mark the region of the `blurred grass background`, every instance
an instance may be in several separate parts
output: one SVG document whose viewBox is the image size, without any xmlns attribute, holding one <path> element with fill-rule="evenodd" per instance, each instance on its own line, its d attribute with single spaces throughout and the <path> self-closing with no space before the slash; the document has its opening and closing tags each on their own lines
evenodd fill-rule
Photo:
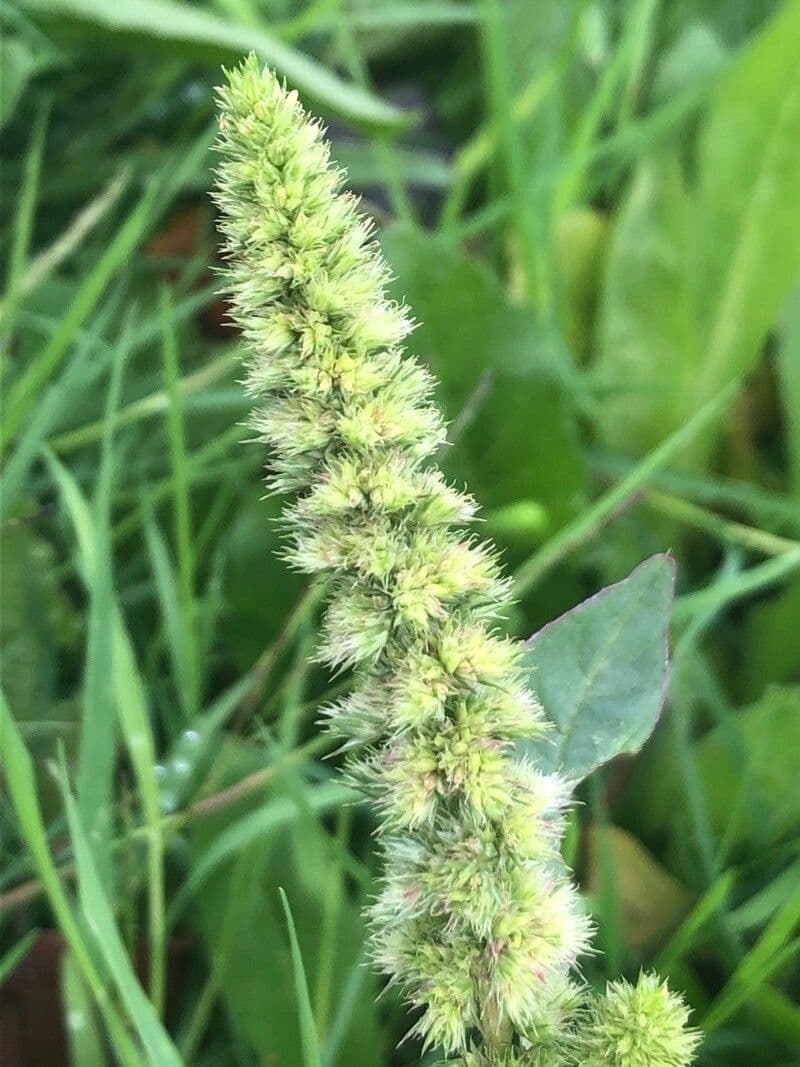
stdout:
<svg viewBox="0 0 800 1067">
<path fill-rule="evenodd" d="M 418 1063 L 403 1007 L 363 965 L 360 909 L 374 878 L 370 816 L 340 783 L 316 714 L 332 683 L 310 664 L 319 597 L 275 559 L 277 501 L 260 499 L 261 448 L 247 444 L 237 350 L 213 271 L 217 253 L 211 204 L 213 92 L 221 67 L 254 48 L 327 120 L 336 155 L 376 222 L 401 295 L 421 323 L 412 346 L 435 369 L 453 443 L 443 460 L 450 477 L 469 483 L 517 581 L 519 601 L 509 625 L 522 638 L 656 551 L 671 548 L 679 564 L 670 695 L 659 729 L 642 754 L 599 771 L 582 790 L 566 846 L 599 927 L 600 954 L 585 963 L 589 982 L 654 966 L 686 995 L 705 1034 L 701 1065 L 785 1067 L 800 1063 L 800 312 L 800 5 L 799 0 L 317 0 L 4 0 L 0 23 L 2 488 L 0 504 L 3 780 L 0 957 L 3 1064 L 173 1064 L 355 1067 Z"/>
</svg>

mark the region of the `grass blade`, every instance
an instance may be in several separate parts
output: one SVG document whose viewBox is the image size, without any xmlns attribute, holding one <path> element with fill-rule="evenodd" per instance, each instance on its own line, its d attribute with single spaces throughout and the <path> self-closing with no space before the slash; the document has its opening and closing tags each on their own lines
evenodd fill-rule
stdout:
<svg viewBox="0 0 800 1067">
<path fill-rule="evenodd" d="M 697 936 L 701 934 L 707 925 L 726 905 L 735 878 L 730 871 L 726 871 L 711 885 L 698 901 L 674 933 L 667 944 L 654 962 L 654 969 L 663 974 L 669 973 L 685 952 L 689 951 Z"/>
<path fill-rule="evenodd" d="M 406 123 L 402 112 L 371 94 L 342 81 L 310 57 L 288 46 L 259 27 L 240 24 L 195 6 L 170 0 L 120 0 L 110 5 L 101 0 L 24 0 L 23 7 L 33 13 L 72 22 L 76 26 L 141 40 L 151 49 L 156 42 L 185 54 L 190 51 L 214 62 L 236 61 L 252 50 L 266 63 L 318 104 L 352 121 L 379 128 L 396 128 Z"/>
<path fill-rule="evenodd" d="M 150 992 L 157 1011 L 163 1007 L 164 985 L 164 849 L 158 788 L 154 771 L 156 757 L 144 684 L 139 673 L 133 648 L 111 586 L 110 549 L 102 547 L 101 521 L 96 523 L 73 477 L 50 455 L 49 464 L 71 517 L 77 535 L 80 570 L 94 602 L 99 588 L 108 590 L 103 594 L 104 614 L 98 613 L 98 625 L 109 632 L 103 642 L 110 667 L 109 694 L 115 706 L 122 734 L 137 781 L 147 834 L 148 866 L 148 925 L 150 941 Z M 98 748 L 98 740 L 94 737 L 87 744 L 91 754 L 86 756 L 88 776 L 98 771 L 90 756 Z M 98 711 L 109 721 L 108 707 L 101 705 Z M 93 715 L 89 720 L 92 730 L 98 729 Z M 110 758 L 107 762 L 109 772 L 114 764 Z M 109 724 L 113 741 L 113 719 Z M 109 786 L 108 803 L 110 812 L 111 795 Z M 89 730 L 85 719 L 83 731 Z"/>
<path fill-rule="evenodd" d="M 70 1063 L 84 1067 L 105 1067 L 106 1061 L 101 1035 L 98 1031 L 92 1008 L 91 1000 L 79 970 L 76 965 L 72 953 L 68 952 L 62 957 L 61 972 L 61 992 L 70 1056 Z"/>
<path fill-rule="evenodd" d="M 164 631 L 172 662 L 175 686 L 181 705 L 184 720 L 192 723 L 199 711 L 199 688 L 196 683 L 191 647 L 192 639 L 183 613 L 172 563 L 163 536 L 150 515 L 145 521 L 145 535 L 152 565 L 156 588 L 163 617 Z"/>
<path fill-rule="evenodd" d="M 279 892 L 287 926 L 289 936 L 303 1052 L 304 1067 L 322 1067 L 322 1062 L 306 976 L 293 918 L 287 897 L 283 889 L 279 887 Z"/>
<path fill-rule="evenodd" d="M 296 802 L 289 798 L 279 798 L 245 814 L 220 833 L 194 863 L 186 880 L 172 900 L 167 922 L 168 927 L 172 927 L 193 896 L 219 866 L 235 855 L 241 853 L 251 844 L 299 817 L 302 813 Z M 307 799 L 308 808 L 315 813 L 320 813 L 352 800 L 355 795 L 347 787 L 334 783 L 321 786 L 313 791 Z"/>
<path fill-rule="evenodd" d="M 164 848 L 158 786 L 155 773 L 156 757 L 144 685 L 137 666 L 133 648 L 118 608 L 114 604 L 112 612 L 114 691 L 120 725 L 137 782 L 147 836 L 148 868 L 148 922 L 150 967 L 149 986 L 150 998 L 159 1016 L 164 1009 L 165 983 Z"/>
<path fill-rule="evenodd" d="M 563 528 L 517 570 L 514 577 L 514 594 L 518 597 L 526 593 L 555 565 L 598 533 L 611 518 L 632 501 L 641 489 L 657 472 L 662 470 L 691 442 L 719 418 L 735 394 L 739 383 L 732 383 L 708 402 L 687 422 L 647 455 L 616 485 L 573 521 Z"/>
<path fill-rule="evenodd" d="M 1 691 L 0 692 L 0 752 L 5 782 L 18 819 L 22 836 L 30 852 L 40 880 L 47 894 L 52 911 L 94 998 L 99 1006 L 121 1062 L 127 1067 L 140 1067 L 140 1058 L 108 996 L 106 985 L 64 891 L 48 848 L 46 831 L 37 799 L 33 764 Z"/>
<path fill-rule="evenodd" d="M 82 911 L 88 928 L 94 936 L 98 952 L 107 966 L 148 1057 L 148 1062 L 154 1067 L 182 1067 L 182 1061 L 169 1037 L 163 1028 L 153 1007 L 145 995 L 135 975 L 113 916 L 111 906 L 103 888 L 77 807 L 67 785 L 65 772 L 62 768 L 62 785 L 78 875 L 78 888 Z"/>
<path fill-rule="evenodd" d="M 241 366 L 241 354 L 237 348 L 208 362 L 205 366 L 180 380 L 179 389 L 182 399 L 201 392 L 214 383 L 224 378 Z M 168 412 L 170 404 L 170 396 L 165 390 L 159 390 L 121 407 L 114 420 L 116 426 L 128 426 L 142 419 Z M 102 438 L 103 426 L 102 420 L 97 420 L 68 431 L 52 439 L 49 444 L 53 451 L 59 454 L 65 454 Z M 137 348 L 150 339 L 145 335 L 134 338 L 132 347 Z M 190 310 L 194 309 L 193 302 L 186 302 Z"/>
<path fill-rule="evenodd" d="M 194 599 L 194 563 L 192 543 L 192 528 L 187 447 L 179 369 L 179 359 L 173 314 L 169 292 L 165 287 L 161 293 L 161 310 L 163 337 L 162 350 L 166 391 L 169 398 L 167 421 L 173 481 L 173 499 L 177 558 L 178 598 L 186 640 L 188 682 L 192 686 L 188 696 L 191 718 L 195 717 L 200 707 L 200 682 L 197 657 L 196 614 Z"/>
<path fill-rule="evenodd" d="M 38 397 L 39 391 L 56 370 L 73 342 L 80 327 L 94 308 L 108 284 L 124 264 L 152 221 L 152 216 L 158 190 L 155 182 L 121 226 L 80 287 L 73 301 L 49 341 L 10 388 L 6 401 L 4 424 L 0 433 L 0 448 L 4 449 L 26 420 Z"/>
<path fill-rule="evenodd" d="M 3 490 L 0 496 L 0 517 L 6 517 L 14 503 L 24 490 L 28 471 L 39 455 L 42 443 L 56 422 L 74 401 L 78 391 L 84 383 L 86 370 L 90 360 L 103 345 L 102 334 L 117 309 L 119 293 L 113 293 L 107 304 L 97 316 L 91 332 L 81 338 L 75 355 L 63 372 L 46 390 L 29 419 L 18 440 L 16 447 L 5 465 L 3 473 Z"/>
<path fill-rule="evenodd" d="M 11 328 L 11 320 L 20 295 L 20 287 L 28 256 L 39 184 L 46 132 L 50 108 L 42 107 L 37 114 L 25 163 L 24 172 L 17 208 L 6 283 L 7 291 L 0 314 L 0 328 L 4 334 Z"/>
<path fill-rule="evenodd" d="M 111 616 L 113 589 L 109 520 L 113 479 L 113 414 L 118 407 L 126 345 L 124 337 L 119 343 L 109 385 L 105 419 L 106 423 L 93 514 L 88 520 L 92 530 L 94 563 L 87 575 L 90 603 L 78 764 L 78 802 L 83 823 L 87 826 L 101 880 L 108 891 L 112 885 L 111 842 L 116 730 L 116 724 L 111 710 L 113 673 L 111 634 L 108 621 Z"/>
<path fill-rule="evenodd" d="M 150 184 L 138 203 L 119 228 L 82 283 L 67 311 L 58 321 L 56 327 L 41 352 L 33 359 L 7 392 L 3 423 L 0 427 L 0 453 L 6 448 L 9 442 L 24 424 L 37 400 L 39 391 L 57 369 L 110 282 L 126 264 L 132 252 L 152 225 L 165 204 L 206 157 L 211 133 L 200 137 L 190 150 L 165 165 Z"/>
<path fill-rule="evenodd" d="M 33 929 L 27 933 L 0 958 L 0 986 L 10 976 L 25 957 L 39 935 L 39 929 Z"/>
<path fill-rule="evenodd" d="M 130 175 L 127 169 L 123 168 L 96 197 L 77 214 L 65 231 L 31 261 L 27 269 L 20 278 L 13 293 L 18 299 L 25 296 L 46 280 L 55 269 L 76 250 L 88 235 L 117 202 L 129 183 Z M 6 312 L 10 294 L 0 300 L 0 322 Z"/>
</svg>

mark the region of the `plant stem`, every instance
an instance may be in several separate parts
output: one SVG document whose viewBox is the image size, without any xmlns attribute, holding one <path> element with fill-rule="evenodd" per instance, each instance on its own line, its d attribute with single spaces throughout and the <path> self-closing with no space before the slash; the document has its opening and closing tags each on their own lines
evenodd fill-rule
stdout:
<svg viewBox="0 0 800 1067">
<path fill-rule="evenodd" d="M 777 556 L 800 549 L 800 542 L 795 540 L 783 537 L 727 519 L 695 504 L 672 495 L 655 490 L 649 490 L 643 498 L 643 502 L 666 517 L 675 519 L 685 524 L 708 533 L 722 542 L 739 546 L 760 552 L 766 555 Z"/>
<path fill-rule="evenodd" d="M 647 455 L 621 481 L 598 500 L 584 513 L 567 525 L 520 566 L 515 575 L 513 591 L 517 597 L 522 596 L 540 581 L 545 574 L 575 550 L 589 541 L 616 515 L 630 505 L 653 475 L 665 467 L 692 441 L 721 415 L 737 391 L 739 383 L 735 381 L 699 409 L 690 420 Z"/>
</svg>

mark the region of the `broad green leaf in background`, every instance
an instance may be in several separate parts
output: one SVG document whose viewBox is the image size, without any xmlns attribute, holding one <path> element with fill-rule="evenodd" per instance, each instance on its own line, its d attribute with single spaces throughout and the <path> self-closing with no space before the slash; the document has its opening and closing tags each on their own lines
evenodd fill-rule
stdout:
<svg viewBox="0 0 800 1067">
<path fill-rule="evenodd" d="M 21 6 L 31 14 L 97 32 L 101 29 L 122 39 L 143 41 L 148 48 L 158 45 L 215 62 L 233 62 L 252 50 L 296 87 L 320 105 L 354 121 L 380 128 L 390 128 L 405 125 L 403 113 L 358 87 L 344 82 L 309 56 L 285 44 L 261 28 L 218 16 L 210 10 L 176 0 L 118 0 L 114 4 L 101 0 L 21 0 Z"/>
<path fill-rule="evenodd" d="M 745 622 L 742 647 L 746 650 L 738 667 L 742 699 L 749 702 L 759 699 L 770 684 L 800 684 L 800 641 L 798 637 L 798 620 L 800 616 L 800 581 L 796 578 L 753 604 Z"/>
<path fill-rule="evenodd" d="M 280 540 L 275 520 L 280 512 L 280 502 L 272 496 L 263 501 L 254 499 L 240 508 L 225 535 L 225 570 L 226 610 L 220 624 L 220 638 L 241 671 L 248 670 L 267 646 L 280 632 L 294 604 L 302 593 L 305 582 L 301 576 L 287 572 L 285 565 L 278 555 Z"/>
<path fill-rule="evenodd" d="M 795 197 L 800 177 L 800 0 L 788 0 L 768 25 L 719 77 L 698 135 L 696 179 L 686 190 L 676 161 L 648 159 L 642 163 L 611 240 L 599 329 L 599 377 L 610 393 L 600 421 L 606 441 L 640 454 L 662 439 L 721 388 L 752 369 L 763 342 L 800 270 L 800 218 Z M 709 440 L 696 451 L 696 459 L 708 451 Z M 675 321 L 664 316 L 671 307 Z"/>
<path fill-rule="evenodd" d="M 800 0 L 786 0 L 778 13 L 718 83 L 700 134 L 698 162 L 698 208 L 702 239 L 699 272 L 703 288 L 698 307 L 700 330 L 705 346 L 695 385 L 695 406 L 718 387 L 748 369 L 800 271 L 800 216 L 796 200 L 800 171 Z"/>
<path fill-rule="evenodd" d="M 79 703 L 73 699 L 60 699 L 57 687 L 59 657 L 67 655 L 74 645 L 81 625 L 78 612 L 57 579 L 55 550 L 49 542 L 36 534 L 33 524 L 22 519 L 18 521 L 6 521 L 0 528 L 0 666 L 6 699 L 25 736 L 35 762 L 37 786 L 46 821 L 54 817 L 61 808 L 59 793 L 43 760 L 51 754 L 54 738 L 61 739 L 69 756 L 75 754 L 78 731 Z"/>
<path fill-rule="evenodd" d="M 519 501 L 532 501 L 546 508 L 549 532 L 563 525 L 579 508 L 583 498 L 585 474 L 571 401 L 549 367 L 542 343 L 534 334 L 529 313 L 510 305 L 497 280 L 485 266 L 454 248 L 444 240 L 398 224 L 383 235 L 383 247 L 395 275 L 394 294 L 407 302 L 420 325 L 411 338 L 410 348 L 429 364 L 440 382 L 439 398 L 450 423 L 450 437 L 455 446 L 442 457 L 458 477 L 464 477 L 486 509 L 500 508 Z"/>
<path fill-rule="evenodd" d="M 765 844 L 773 842 L 800 826 L 800 792 L 797 788 L 797 755 L 800 750 L 800 687 L 772 687 L 755 703 L 739 711 L 733 718 L 732 728 L 726 723 L 714 729 L 695 746 L 697 765 L 712 825 L 721 834 L 725 833 L 736 843 L 749 838 Z"/>
<path fill-rule="evenodd" d="M 694 216 L 677 155 L 664 154 L 645 160 L 639 168 L 612 232 L 600 312 L 600 373 L 605 394 L 601 408 L 601 422 L 605 439 L 614 445 L 644 453 L 681 425 L 680 413 L 685 406 L 687 380 L 695 375 L 698 347 L 694 303 Z"/>
<path fill-rule="evenodd" d="M 0 660 L 6 697 L 18 721 L 28 722 L 46 720 L 55 696 L 56 656 L 60 628 L 67 623 L 69 608 L 54 576 L 55 557 L 51 546 L 33 533 L 30 526 L 23 522 L 8 523 L 0 529 L 0 562 L 3 576 L 0 585 Z"/>
<path fill-rule="evenodd" d="M 627 579 L 608 587 L 532 636 L 523 662 L 531 685 L 552 728 L 543 738 L 519 743 L 520 754 L 532 756 L 544 769 L 559 770 L 570 780 L 578 781 L 618 754 L 637 752 L 652 733 L 666 693 L 669 619 L 674 587 L 674 563 L 670 556 L 658 555 L 641 564 Z"/>
<path fill-rule="evenodd" d="M 589 893 L 600 892 L 602 881 L 598 833 L 602 832 L 605 838 L 603 845 L 609 850 L 609 861 L 614 872 L 616 894 L 619 910 L 619 921 L 625 944 L 637 953 L 642 953 L 663 942 L 665 938 L 683 918 L 691 905 L 691 894 L 678 880 L 659 864 L 641 843 L 630 833 L 616 826 L 606 826 L 600 832 L 596 826 L 589 836 L 587 857 L 586 888 Z"/>
<path fill-rule="evenodd" d="M 192 898 L 217 869 L 224 865 L 254 842 L 268 837 L 286 824 L 297 818 L 299 813 L 296 804 L 287 798 L 279 797 L 246 813 L 217 834 L 208 848 L 199 853 L 188 876 L 173 899 L 167 919 L 170 928 Z M 313 813 L 321 813 L 353 800 L 357 795 L 343 785 L 330 783 L 319 787 L 307 796 L 306 802 Z"/>
<path fill-rule="evenodd" d="M 772 686 L 755 702 L 733 712 L 692 745 L 692 756 L 711 831 L 726 851 L 748 843 L 762 849 L 786 837 L 800 827 L 800 793 L 797 788 L 797 753 L 800 749 L 800 687 Z M 690 814 L 684 793 L 681 770 L 671 750 L 667 734 L 660 736 L 637 771 L 626 798 L 625 819 L 636 825 L 640 833 L 651 835 L 668 830 L 677 849 L 685 841 Z"/>
</svg>

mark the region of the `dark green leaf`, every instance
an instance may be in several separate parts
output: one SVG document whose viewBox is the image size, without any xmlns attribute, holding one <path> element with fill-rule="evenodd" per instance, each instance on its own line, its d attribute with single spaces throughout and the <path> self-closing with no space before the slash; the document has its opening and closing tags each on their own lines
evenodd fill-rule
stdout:
<svg viewBox="0 0 800 1067">
<path fill-rule="evenodd" d="M 604 590 L 545 627 L 530 640 L 524 662 L 531 684 L 553 728 L 545 738 L 521 743 L 520 750 L 545 770 L 559 770 L 571 780 L 578 780 L 619 754 L 637 752 L 652 732 L 664 701 L 668 655 L 667 634 L 674 583 L 674 563 L 670 556 L 656 555 L 641 565 L 628 578 Z"/>
</svg>

